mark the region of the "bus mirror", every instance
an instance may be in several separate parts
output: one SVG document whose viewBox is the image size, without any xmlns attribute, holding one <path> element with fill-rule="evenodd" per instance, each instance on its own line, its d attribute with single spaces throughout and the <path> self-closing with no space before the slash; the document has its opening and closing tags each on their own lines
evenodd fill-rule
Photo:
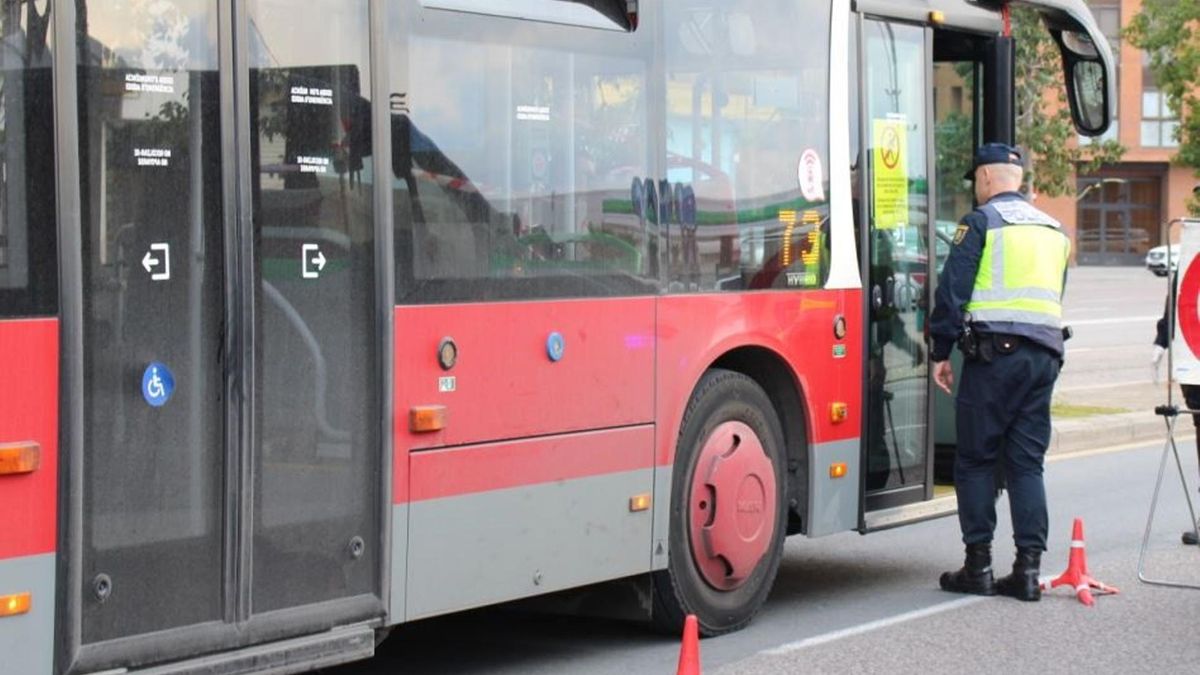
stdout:
<svg viewBox="0 0 1200 675">
<path fill-rule="evenodd" d="M 1110 86 L 1105 57 L 1096 42 L 1085 32 L 1063 30 L 1053 32 L 1062 54 L 1070 109 L 1079 134 L 1094 137 L 1102 135 L 1110 127 L 1114 88 Z"/>
<path fill-rule="evenodd" d="M 1094 42 L 1086 33 L 1068 31 L 1064 31 L 1061 35 L 1062 48 L 1078 58 L 1093 59 L 1099 58 L 1099 53 Z"/>
<path fill-rule="evenodd" d="M 1109 125 L 1108 112 L 1109 108 L 1107 83 L 1103 65 L 1097 61 L 1077 61 L 1071 68 L 1071 80 L 1070 84 L 1071 104 L 1077 126 L 1081 132 L 1087 135 L 1096 136 L 1103 134 Z"/>
<path fill-rule="evenodd" d="M 1109 39 L 1099 25 L 1084 0 L 1005 0 L 1009 3 L 1031 7 L 1040 13 L 1044 24 L 1061 51 L 1066 92 L 1076 129 L 1082 136 L 1096 137 L 1103 135 L 1111 126 L 1115 113 L 1116 93 L 1115 64 Z"/>
</svg>

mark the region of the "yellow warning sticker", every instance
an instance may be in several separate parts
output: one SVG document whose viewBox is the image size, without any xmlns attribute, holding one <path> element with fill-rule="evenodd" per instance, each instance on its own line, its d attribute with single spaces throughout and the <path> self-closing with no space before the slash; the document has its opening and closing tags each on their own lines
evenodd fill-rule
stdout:
<svg viewBox="0 0 1200 675">
<path fill-rule="evenodd" d="M 874 175 L 873 186 L 873 210 L 876 229 L 889 230 L 908 224 L 909 199 L 907 153 L 907 124 L 905 119 L 900 118 L 874 119 L 873 134 Z"/>
</svg>

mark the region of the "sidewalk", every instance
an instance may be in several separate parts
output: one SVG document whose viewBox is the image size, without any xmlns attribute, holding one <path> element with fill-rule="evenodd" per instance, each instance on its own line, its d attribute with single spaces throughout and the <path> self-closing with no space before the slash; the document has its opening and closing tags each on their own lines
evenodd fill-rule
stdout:
<svg viewBox="0 0 1200 675">
<path fill-rule="evenodd" d="M 1055 394 L 1052 415 L 1052 435 L 1049 453 L 1066 453 L 1143 442 L 1148 444 L 1165 441 L 1166 429 L 1163 418 L 1154 414 L 1155 407 L 1166 403 L 1166 384 L 1142 384 L 1109 387 Z M 1195 435 L 1195 427 L 1190 419 L 1182 417 L 1177 425 L 1177 439 L 1192 439 Z M 1177 384 L 1174 393 L 1174 403 L 1178 406 L 1183 405 Z"/>
</svg>

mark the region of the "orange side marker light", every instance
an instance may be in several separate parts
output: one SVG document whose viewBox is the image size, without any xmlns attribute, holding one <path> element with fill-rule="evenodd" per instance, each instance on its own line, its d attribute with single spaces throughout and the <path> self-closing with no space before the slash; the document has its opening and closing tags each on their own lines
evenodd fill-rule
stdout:
<svg viewBox="0 0 1200 675">
<path fill-rule="evenodd" d="M 410 409 L 410 430 L 415 433 L 429 433 L 443 430 L 447 425 L 448 411 L 446 406 L 436 405 L 428 405 L 426 406 L 415 406 Z"/>
<path fill-rule="evenodd" d="M 831 464 L 829 472 L 830 478 L 835 479 L 844 478 L 848 473 L 848 467 L 845 462 Z"/>
<path fill-rule="evenodd" d="M 831 421 L 834 423 L 843 423 L 848 417 L 848 404 L 843 402 L 835 402 L 831 404 L 830 411 Z"/>
<path fill-rule="evenodd" d="M 32 473 L 40 467 L 40 445 L 34 442 L 23 442 L 21 443 L 0 444 L 0 475 L 11 475 Z"/>
<path fill-rule="evenodd" d="M 629 506 L 630 512 L 643 512 L 650 509 L 652 501 L 650 493 L 644 493 L 630 497 L 630 504 Z"/>
<path fill-rule="evenodd" d="M 15 616 L 25 614 L 29 612 L 31 608 L 31 593 L 27 592 L 10 595 L 0 596 L 0 618 Z"/>
</svg>

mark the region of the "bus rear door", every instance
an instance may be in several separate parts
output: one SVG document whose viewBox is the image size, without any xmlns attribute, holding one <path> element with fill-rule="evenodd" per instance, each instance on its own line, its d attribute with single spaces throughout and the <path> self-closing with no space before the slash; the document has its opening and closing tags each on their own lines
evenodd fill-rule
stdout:
<svg viewBox="0 0 1200 675">
<path fill-rule="evenodd" d="M 78 129 L 81 235 L 82 353 L 66 353 L 83 364 L 71 405 L 81 406 L 80 441 L 73 449 L 68 602 L 61 630 L 72 671 L 137 666 L 213 653 L 352 625 L 296 647 L 303 662 L 317 666 L 373 653 L 372 621 L 382 617 L 383 391 L 377 275 L 370 105 L 368 0 L 252 0 L 240 4 L 205 0 L 164 0 L 152 3 L 76 2 L 79 115 Z"/>
</svg>

